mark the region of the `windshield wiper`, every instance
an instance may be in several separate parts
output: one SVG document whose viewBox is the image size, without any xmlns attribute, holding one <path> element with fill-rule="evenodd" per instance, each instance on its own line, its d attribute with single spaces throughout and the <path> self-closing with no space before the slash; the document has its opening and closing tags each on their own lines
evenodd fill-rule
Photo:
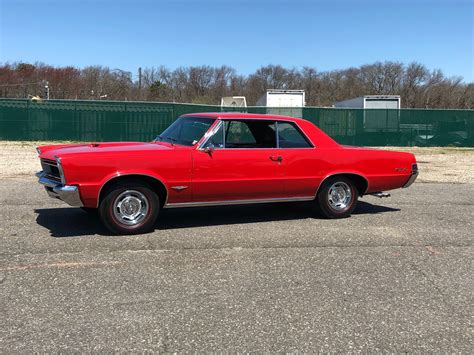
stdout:
<svg viewBox="0 0 474 355">
<path fill-rule="evenodd" d="M 174 146 L 174 144 L 176 141 L 176 139 L 170 137 L 166 137 L 159 135 L 155 138 L 155 142 L 158 138 L 161 141 L 165 140 L 169 140 L 172 145 Z"/>
</svg>

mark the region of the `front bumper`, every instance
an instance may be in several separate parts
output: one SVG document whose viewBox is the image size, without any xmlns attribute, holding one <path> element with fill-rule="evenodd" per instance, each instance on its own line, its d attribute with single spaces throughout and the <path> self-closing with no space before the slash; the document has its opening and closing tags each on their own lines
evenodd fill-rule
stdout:
<svg viewBox="0 0 474 355">
<path fill-rule="evenodd" d="M 44 186 L 46 191 L 50 197 L 59 199 L 74 207 L 83 207 L 83 204 L 80 198 L 79 189 L 77 186 L 63 185 L 53 180 L 46 178 L 44 171 L 40 171 L 35 174 L 39 178 L 38 182 Z"/>
</svg>

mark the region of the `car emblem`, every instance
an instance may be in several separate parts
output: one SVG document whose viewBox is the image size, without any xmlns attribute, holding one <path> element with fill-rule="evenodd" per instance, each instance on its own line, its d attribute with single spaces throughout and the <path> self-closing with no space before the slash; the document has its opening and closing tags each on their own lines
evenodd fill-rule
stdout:
<svg viewBox="0 0 474 355">
<path fill-rule="evenodd" d="M 171 188 L 177 191 L 181 191 L 186 189 L 189 187 L 187 186 L 172 186 Z"/>
</svg>

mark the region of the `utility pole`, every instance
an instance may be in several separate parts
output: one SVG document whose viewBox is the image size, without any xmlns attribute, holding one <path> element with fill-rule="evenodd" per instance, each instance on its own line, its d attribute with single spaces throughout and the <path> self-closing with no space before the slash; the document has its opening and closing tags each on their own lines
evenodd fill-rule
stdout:
<svg viewBox="0 0 474 355">
<path fill-rule="evenodd" d="M 143 99 L 142 98 L 142 69 L 140 66 L 138 69 L 138 74 L 139 80 L 138 84 L 139 90 L 139 100 Z"/>
<path fill-rule="evenodd" d="M 45 91 L 45 95 L 47 100 L 51 99 L 50 98 L 50 93 L 49 82 L 47 81 L 45 81 L 45 87 L 44 85 Z"/>
</svg>

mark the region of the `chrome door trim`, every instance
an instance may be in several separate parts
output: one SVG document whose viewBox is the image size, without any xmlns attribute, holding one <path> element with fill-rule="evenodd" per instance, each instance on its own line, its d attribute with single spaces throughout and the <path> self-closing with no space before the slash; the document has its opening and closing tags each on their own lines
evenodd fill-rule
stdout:
<svg viewBox="0 0 474 355">
<path fill-rule="evenodd" d="M 196 149 L 201 151 L 205 148 L 203 148 L 206 144 L 210 138 L 214 136 L 220 128 L 222 126 L 223 122 L 222 120 L 218 119 L 214 126 L 211 126 L 208 132 L 206 132 L 203 138 L 203 139 L 198 145 Z M 216 149 L 220 149 L 222 148 L 218 148 Z"/>
<path fill-rule="evenodd" d="M 275 127 L 276 143 L 276 148 L 280 148 L 279 136 L 279 132 L 278 121 L 275 121 Z"/>
<path fill-rule="evenodd" d="M 198 144 L 196 150 L 203 151 L 205 145 L 209 139 L 215 135 L 222 125 L 224 125 L 223 144 L 224 146 L 221 148 L 214 148 L 217 150 L 235 150 L 239 151 L 248 150 L 267 150 L 286 149 L 297 150 L 295 149 L 304 150 L 314 150 L 316 146 L 301 128 L 297 122 L 291 121 L 287 121 L 279 119 L 257 119 L 260 120 L 275 121 L 276 147 L 256 148 L 231 148 L 225 147 L 226 142 L 225 135 L 225 123 L 228 121 L 237 121 L 246 120 L 248 119 L 230 118 L 219 118 L 215 124 L 209 128 L 209 129 Z M 284 122 L 291 123 L 295 124 L 299 133 L 310 143 L 311 147 L 302 147 L 282 148 L 279 146 L 278 121 Z"/>
<path fill-rule="evenodd" d="M 211 201 L 192 202 L 178 203 L 169 203 L 165 204 L 163 208 L 171 208 L 194 207 L 215 206 L 232 205 L 253 204 L 268 203 L 291 202 L 306 201 L 310 201 L 314 200 L 315 196 L 304 196 L 302 197 L 278 198 L 260 199 L 238 200 Z"/>
</svg>

